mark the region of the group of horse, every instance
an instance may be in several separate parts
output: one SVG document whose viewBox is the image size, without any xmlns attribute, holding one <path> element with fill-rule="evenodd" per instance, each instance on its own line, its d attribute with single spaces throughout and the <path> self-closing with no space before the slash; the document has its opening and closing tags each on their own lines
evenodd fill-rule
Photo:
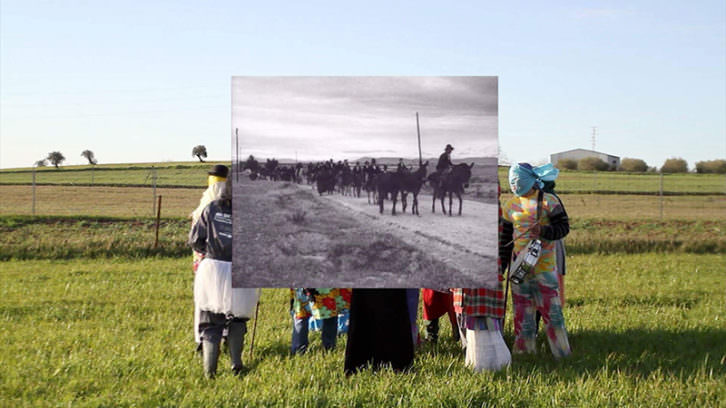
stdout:
<svg viewBox="0 0 726 408">
<path fill-rule="evenodd" d="M 461 163 L 453 166 L 446 172 L 433 171 L 430 175 L 427 171 L 428 161 L 421 163 L 415 171 L 403 165 L 390 172 L 385 165 L 382 170 L 378 165 L 361 166 L 356 165 L 351 168 L 347 162 L 331 162 L 309 163 L 304 167 L 301 162 L 294 165 L 279 165 L 275 159 L 268 160 L 264 166 L 260 166 L 249 176 L 254 179 L 258 177 L 274 181 L 278 180 L 312 185 L 320 195 L 337 193 L 360 198 L 365 190 L 369 204 L 378 205 L 380 213 L 384 213 L 384 199 L 392 201 L 391 215 L 395 215 L 399 196 L 403 214 L 408 208 L 408 194 L 412 195 L 411 213 L 419 215 L 418 195 L 427 181 L 433 190 L 432 210 L 435 214 L 436 200 L 440 200 L 442 213 L 446 214 L 445 198 L 448 194 L 449 201 L 448 214 L 453 216 L 453 195 L 459 199 L 458 215 L 462 214 L 462 195 L 468 186 L 474 164 Z"/>
<path fill-rule="evenodd" d="M 475 163 L 468 164 L 464 163 L 455 165 L 447 172 L 436 171 L 427 175 L 427 168 L 428 162 L 424 162 L 414 171 L 410 171 L 405 168 L 400 168 L 392 172 L 381 172 L 374 177 L 371 184 L 375 187 L 375 192 L 380 213 L 384 213 L 384 198 L 392 200 L 392 215 L 396 214 L 397 197 L 400 193 L 402 212 L 406 213 L 408 193 L 412 194 L 412 201 L 411 210 L 412 214 L 419 215 L 418 196 L 424 184 L 428 182 L 433 191 L 431 212 L 435 214 L 436 200 L 440 200 L 442 213 L 447 213 L 444 201 L 447 194 L 449 198 L 448 214 L 452 216 L 453 200 L 455 194 L 459 201 L 458 215 L 462 215 L 462 197 L 471 177 L 471 170 Z"/>
<path fill-rule="evenodd" d="M 251 179 L 254 180 L 258 178 L 275 181 L 300 182 L 303 166 L 301 162 L 291 166 L 281 165 L 276 159 L 267 159 L 264 164 L 259 164 L 251 155 L 249 160 L 241 165 L 242 170 L 249 170 Z"/>
</svg>

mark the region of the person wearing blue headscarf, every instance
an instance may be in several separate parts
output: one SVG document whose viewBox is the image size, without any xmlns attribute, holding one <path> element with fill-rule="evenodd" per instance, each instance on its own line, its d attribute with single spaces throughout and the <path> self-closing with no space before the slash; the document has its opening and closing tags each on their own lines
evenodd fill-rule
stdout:
<svg viewBox="0 0 726 408">
<path fill-rule="evenodd" d="M 562 311 L 558 281 L 555 271 L 555 242 L 569 233 L 569 221 L 561 203 L 554 195 L 543 191 L 544 183 L 556 180 L 559 171 L 550 164 L 534 167 L 527 163 L 521 163 L 510 167 L 509 184 L 514 196 L 503 205 L 502 214 L 504 221 L 513 224 L 513 248 L 512 259 L 516 259 L 520 252 L 526 249 L 531 240 L 539 239 L 542 243 L 539 259 L 533 271 L 529 273 L 521 284 L 512 284 L 512 295 L 515 313 L 514 317 L 515 335 L 514 353 L 534 353 L 536 332 L 535 311 L 539 311 L 542 317 L 551 351 L 556 358 L 565 357 L 571 353 Z M 538 206 L 540 214 L 538 219 Z"/>
<path fill-rule="evenodd" d="M 551 164 L 547 164 L 534 168 L 528 163 L 519 163 L 510 167 L 509 176 L 509 181 L 510 187 L 513 193 L 518 196 L 522 196 L 528 192 L 534 187 L 538 189 L 542 189 L 545 182 L 554 182 L 560 171 Z"/>
</svg>

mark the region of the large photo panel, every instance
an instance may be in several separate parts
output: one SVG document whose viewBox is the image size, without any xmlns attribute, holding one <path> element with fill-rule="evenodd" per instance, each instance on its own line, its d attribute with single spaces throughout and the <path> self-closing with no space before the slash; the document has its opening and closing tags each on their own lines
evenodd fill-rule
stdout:
<svg viewBox="0 0 726 408">
<path fill-rule="evenodd" d="M 457 77 L 232 77 L 233 287 L 311 287 L 402 288 L 495 287 L 497 280 L 497 231 L 498 78 L 489 76 Z"/>
</svg>

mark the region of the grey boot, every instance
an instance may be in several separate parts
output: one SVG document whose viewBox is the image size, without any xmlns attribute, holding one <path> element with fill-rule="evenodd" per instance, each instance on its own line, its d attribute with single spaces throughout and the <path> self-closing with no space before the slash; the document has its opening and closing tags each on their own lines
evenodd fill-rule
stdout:
<svg viewBox="0 0 726 408">
<path fill-rule="evenodd" d="M 220 350 L 220 346 L 219 342 L 214 342 L 206 340 L 203 340 L 203 362 L 205 374 L 208 378 L 214 378 L 216 374 L 218 358 Z"/>
<path fill-rule="evenodd" d="M 234 374 L 239 374 L 243 367 L 242 358 L 242 354 L 244 343 L 244 336 L 246 332 L 246 322 L 242 321 L 232 321 L 228 327 L 229 332 L 228 333 L 227 341 L 232 367 Z"/>
</svg>

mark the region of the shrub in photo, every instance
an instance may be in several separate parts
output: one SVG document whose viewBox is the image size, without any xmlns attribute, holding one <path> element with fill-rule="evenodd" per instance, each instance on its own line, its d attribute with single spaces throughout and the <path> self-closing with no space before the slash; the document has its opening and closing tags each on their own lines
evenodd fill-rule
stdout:
<svg viewBox="0 0 726 408">
<path fill-rule="evenodd" d="M 563 170 L 577 170 L 578 166 L 578 162 L 573 159 L 559 159 L 555 165 L 558 169 Z"/>
<path fill-rule="evenodd" d="M 624 158 L 621 162 L 619 169 L 620 171 L 631 172 L 644 172 L 648 171 L 648 166 L 644 160 L 640 159 L 628 158 Z"/>
<path fill-rule="evenodd" d="M 688 168 L 686 160 L 679 158 L 670 158 L 665 161 L 660 170 L 663 173 L 688 173 Z"/>
<path fill-rule="evenodd" d="M 610 169 L 608 163 L 601 159 L 596 157 L 587 157 L 580 160 L 577 165 L 578 170 L 586 170 L 590 171 L 594 170 L 599 171 L 606 171 Z"/>
<path fill-rule="evenodd" d="M 721 160 L 700 161 L 695 164 L 696 172 L 702 174 L 710 173 L 719 174 L 726 174 L 726 160 L 720 159 Z"/>
</svg>

